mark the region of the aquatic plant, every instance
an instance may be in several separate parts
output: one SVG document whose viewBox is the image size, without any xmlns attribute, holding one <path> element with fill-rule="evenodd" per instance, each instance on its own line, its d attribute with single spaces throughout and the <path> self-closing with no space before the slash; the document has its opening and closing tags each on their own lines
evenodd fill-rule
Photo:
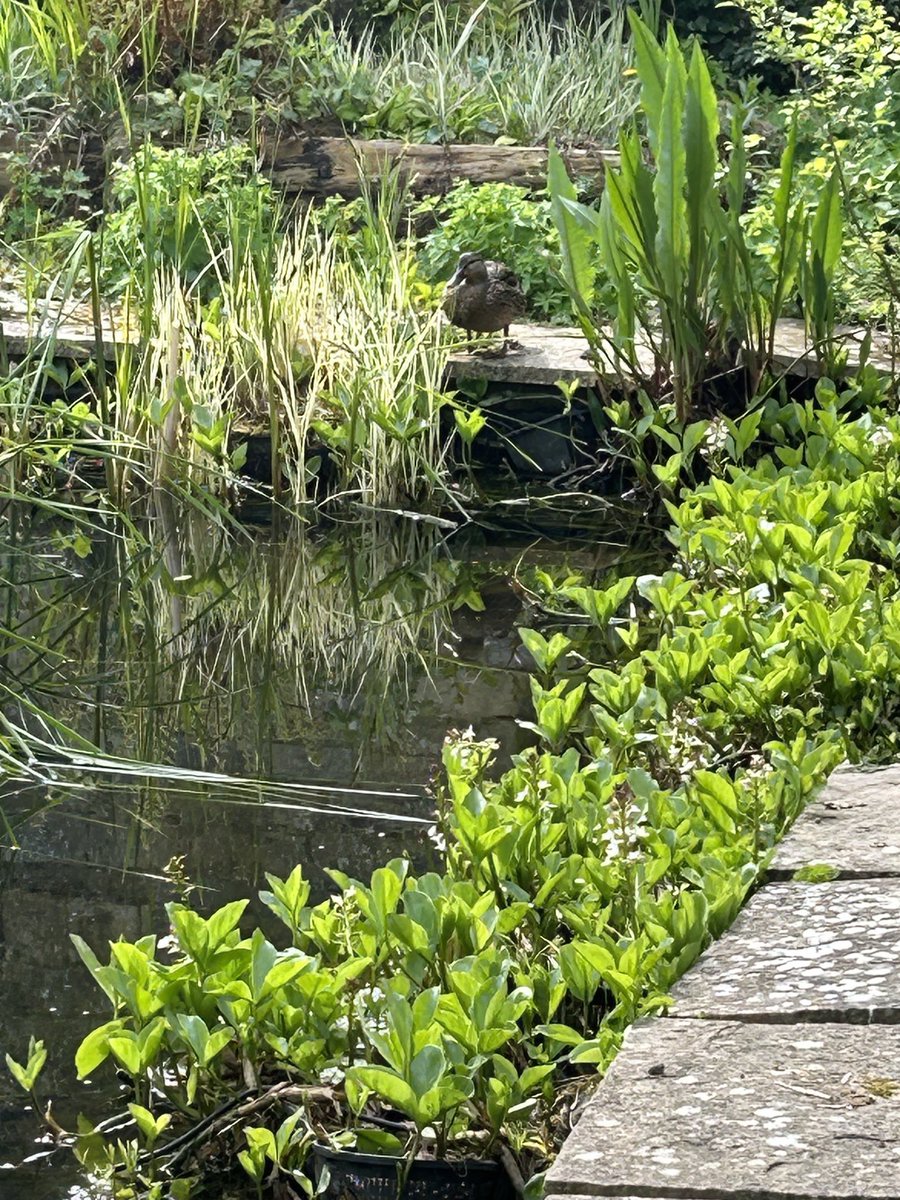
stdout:
<svg viewBox="0 0 900 1200">
<path fill-rule="evenodd" d="M 686 493 L 670 510 L 675 562 L 663 575 L 623 578 L 606 587 L 535 571 L 532 582 L 548 626 L 524 635 L 539 673 L 533 684 L 535 746 L 494 777 L 495 742 L 454 734 L 445 745 L 436 832 L 444 848 L 444 871 L 415 877 L 404 860 L 392 860 L 365 882 L 333 871 L 334 896 L 313 906 L 300 867 L 286 879 L 271 878 L 263 899 L 285 926 L 286 949 L 239 930 L 243 902 L 204 917 L 181 904 L 169 905 L 174 941 L 170 955 L 152 938 L 111 944 L 108 965 L 77 940 L 83 959 L 111 1001 L 111 1019 L 89 1034 L 77 1055 L 82 1076 L 112 1059 L 132 1076 L 136 1105 L 174 1122 L 148 1145 L 149 1118 L 141 1112 L 121 1148 L 86 1124 L 70 1140 L 89 1167 L 107 1172 L 125 1166 L 134 1178 L 184 1176 L 190 1151 L 209 1141 L 254 1175 L 264 1134 L 238 1133 L 240 1105 L 251 1087 L 253 1128 L 278 1133 L 294 1104 L 302 1113 L 283 1137 L 284 1168 L 269 1151 L 266 1170 L 297 1171 L 314 1138 L 399 1152 L 427 1140 L 446 1153 L 484 1153 L 504 1144 L 525 1175 L 542 1166 L 567 1128 L 560 1098 L 579 1078 L 609 1064 L 630 1021 L 665 1006 L 668 987 L 733 918 L 773 845 L 840 757 L 894 755 L 900 709 L 900 592 L 885 565 L 896 557 L 892 503 L 900 470 L 900 420 L 881 409 L 877 379 L 866 373 L 841 393 L 824 380 L 811 401 L 768 401 L 759 433 L 768 448 L 754 467 L 737 467 Z M 408 1123 L 377 1133 L 387 1111 L 403 1113 Z"/>
<path fill-rule="evenodd" d="M 542 145 L 551 135 L 571 141 L 587 138 L 608 142 L 634 109 L 636 88 L 627 73 L 631 60 L 621 9 L 615 7 L 607 19 L 582 22 L 553 20 L 533 10 L 523 12 L 515 23 L 499 22 L 482 3 L 464 20 L 448 18 L 443 5 L 432 6 L 418 21 L 397 23 L 387 34 L 372 26 L 352 33 L 345 24 L 310 20 L 306 13 L 283 23 L 264 22 L 249 31 L 219 62 L 205 86 L 204 120 L 215 123 L 221 111 L 232 120 L 250 92 L 274 119 L 319 120 L 363 137 L 398 137 L 427 142 L 492 142 L 499 138 Z"/>
<path fill-rule="evenodd" d="M 829 358 L 834 319 L 831 284 L 841 248 L 842 218 L 838 169 L 834 166 L 813 207 L 795 191 L 795 129 L 783 153 L 774 207 L 773 252 L 767 259 L 755 254 L 742 225 L 747 167 L 741 106 L 736 105 L 730 128 L 731 152 L 727 162 L 720 161 L 718 104 L 705 57 L 695 42 L 687 65 L 671 26 L 663 49 L 633 10 L 629 12 L 653 169 L 644 164 L 637 128 L 625 128 L 620 139 L 621 166 L 607 171 L 606 186 L 599 212 L 578 203 L 559 154 L 551 152 L 549 183 L 563 255 L 563 273 L 597 364 L 622 369 L 657 399 L 671 399 L 678 423 L 688 422 L 702 385 L 712 376 L 735 370 L 740 355 L 749 373 L 749 400 L 773 362 L 776 322 L 799 291 L 815 345 Z M 605 276 L 613 286 L 615 302 L 612 312 L 597 311 L 597 281 Z"/>
<path fill-rule="evenodd" d="M 57 329 L 70 308 L 85 314 L 95 330 L 95 363 L 114 357 L 112 374 L 93 368 L 79 372 L 94 450 L 115 446 L 111 494 L 120 499 L 151 480 L 223 497 L 248 486 L 238 478 L 246 454 L 234 425 L 251 432 L 267 426 L 271 445 L 271 485 L 275 502 L 303 503 L 316 485 L 316 472 L 325 466 L 334 491 L 372 505 L 427 501 L 444 488 L 447 446 L 438 424 L 444 401 L 443 369 L 449 351 L 436 311 L 420 304 L 414 250 L 394 240 L 397 176 L 388 177 L 377 192 L 367 190 L 357 209 L 361 226 L 351 243 L 305 216 L 292 221 L 274 205 L 268 188 L 232 179 L 233 155 L 212 155 L 226 179 L 221 192 L 205 190 L 206 169 L 180 174 L 174 193 L 166 190 L 173 171 L 158 164 L 168 155 L 149 151 L 129 168 L 130 206 L 112 218 L 106 236 L 82 231 L 55 276 L 46 282 L 30 277 L 43 334 L 3 387 L 15 401 L 5 414 L 14 437 L 9 457 L 20 469 L 39 460 L 34 442 L 20 435 L 30 421 L 37 435 L 47 415 L 42 400 L 51 369 Z M 101 282 L 128 263 L 113 332 Z M 283 236 L 275 241 L 271 227 L 283 217 Z M 236 156 L 239 176 L 247 156 Z"/>
<path fill-rule="evenodd" d="M 615 7 L 606 20 L 557 21 L 532 9 L 507 22 L 482 2 L 460 20 L 447 15 L 444 5 L 432 6 L 417 21 L 396 23 L 387 33 L 372 26 L 354 31 L 323 16 L 320 7 L 277 20 L 267 0 L 237 6 L 226 0 L 200 7 L 191 3 L 78 1 L 74 4 L 3 0 L 0 4 L 0 103 L 11 126 L 30 131 L 100 129 L 120 108 L 138 135 L 165 132 L 194 141 L 199 133 L 248 126 L 256 109 L 269 125 L 325 120 L 360 136 L 392 136 L 428 141 L 493 141 L 499 137 L 541 145 L 549 138 L 610 140 L 634 110 L 635 86 L 627 74 L 630 57 L 621 8 Z"/>
</svg>

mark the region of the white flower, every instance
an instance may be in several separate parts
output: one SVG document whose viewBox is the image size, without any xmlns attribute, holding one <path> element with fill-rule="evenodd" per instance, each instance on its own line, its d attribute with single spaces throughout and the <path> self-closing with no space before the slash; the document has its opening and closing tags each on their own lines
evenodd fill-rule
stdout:
<svg viewBox="0 0 900 1200">
<path fill-rule="evenodd" d="M 771 590 L 768 584 L 761 583 L 749 589 L 747 593 L 748 598 L 761 602 L 769 600 L 771 596 Z"/>
<path fill-rule="evenodd" d="M 717 454 L 723 450 L 728 436 L 728 430 L 724 423 L 721 419 L 717 419 L 711 422 L 704 434 L 703 441 L 706 452 L 710 454 Z"/>
</svg>

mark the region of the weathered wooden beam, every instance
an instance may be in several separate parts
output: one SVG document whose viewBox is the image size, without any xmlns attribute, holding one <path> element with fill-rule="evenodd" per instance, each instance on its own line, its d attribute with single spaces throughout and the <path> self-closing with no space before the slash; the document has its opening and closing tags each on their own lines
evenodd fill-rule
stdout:
<svg viewBox="0 0 900 1200">
<path fill-rule="evenodd" d="M 360 170 L 375 179 L 396 165 L 417 195 L 442 194 L 460 180 L 474 183 L 503 182 L 534 189 L 546 186 L 547 148 L 497 145 L 423 145 L 394 140 L 366 140 L 343 137 L 296 136 L 262 141 L 261 168 L 284 193 L 322 198 L 337 195 L 348 197 L 360 195 Z M 9 191 L 11 184 L 7 155 L 21 153 L 34 161 L 35 169 L 60 170 L 77 165 L 84 167 L 91 178 L 102 178 L 103 148 L 99 138 L 68 137 L 47 142 L 39 136 L 5 132 L 0 135 L 0 195 Z M 562 152 L 570 175 L 590 180 L 599 191 L 607 165 L 618 163 L 617 152 L 597 149 L 572 149 Z"/>
<path fill-rule="evenodd" d="M 77 167 L 84 169 L 91 180 L 102 180 L 103 144 L 98 136 L 58 135 L 53 136 L 7 130 L 0 133 L 0 196 L 5 195 L 12 187 L 15 168 L 11 168 L 11 159 L 22 155 L 30 171 L 52 172 Z"/>
<path fill-rule="evenodd" d="M 503 182 L 533 189 L 546 186 L 548 152 L 546 147 L 469 144 L 433 145 L 405 143 L 401 141 L 298 137 L 283 139 L 263 152 L 265 167 L 275 183 L 288 194 L 305 194 L 323 197 L 335 195 L 350 196 L 359 195 L 361 170 L 376 178 L 396 166 L 417 195 L 442 194 L 462 180 L 474 183 Z M 599 188 L 607 166 L 618 164 L 618 154 L 608 149 L 569 149 L 562 153 L 571 176 L 593 179 Z"/>
</svg>

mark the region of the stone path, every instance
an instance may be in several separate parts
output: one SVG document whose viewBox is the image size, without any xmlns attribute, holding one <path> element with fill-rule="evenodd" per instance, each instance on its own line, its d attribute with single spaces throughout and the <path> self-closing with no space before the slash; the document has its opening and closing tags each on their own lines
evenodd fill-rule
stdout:
<svg viewBox="0 0 900 1200">
<path fill-rule="evenodd" d="M 729 932 L 708 950 L 673 990 L 674 1006 L 667 1017 L 640 1021 L 629 1030 L 623 1048 L 547 1176 L 547 1200 L 569 1196 L 663 1197 L 691 1200 L 900 1200 L 900 766 L 870 770 L 840 769 L 777 852 L 768 882 L 749 902 Z M 795 882 L 825 863 L 834 869 L 825 883 Z"/>
<path fill-rule="evenodd" d="M 525 324 L 511 327 L 509 336 L 519 342 L 519 348 L 500 356 L 460 353 L 451 356 L 448 363 L 448 373 L 455 378 L 481 378 L 499 382 L 553 385 L 559 380 L 577 381 L 584 386 L 594 386 L 601 378 L 612 380 L 622 377 L 610 361 L 599 373 L 584 357 L 589 345 L 579 330 L 565 327 Z M 774 358 L 775 366 L 792 374 L 817 377 L 822 371 L 801 320 L 784 319 L 778 322 Z M 893 375 L 896 364 L 891 352 L 890 340 L 885 334 L 873 333 L 868 362 L 879 371 Z M 849 369 L 858 368 L 864 329 L 840 325 L 836 331 L 836 340 L 847 349 Z M 649 375 L 653 369 L 653 357 L 648 347 L 638 345 L 638 356 L 642 369 Z"/>
<path fill-rule="evenodd" d="M 64 305 L 38 300 L 29 308 L 21 296 L 0 280 L 0 335 L 7 354 L 14 356 L 24 355 L 36 346 L 53 339 L 55 357 L 84 361 L 93 356 L 95 349 L 95 336 L 90 305 L 71 301 Z M 115 361 L 117 349 L 134 340 L 124 329 L 118 315 L 112 316 L 104 309 L 101 319 L 103 353 L 107 360 Z"/>
<path fill-rule="evenodd" d="M 789 836 L 780 846 L 768 874 L 769 879 L 789 879 L 801 868 L 819 865 L 832 866 L 841 878 L 875 878 L 883 876 L 900 877 L 900 809 L 896 798 L 900 793 L 900 764 L 886 767 L 859 769 L 838 768 L 833 774 L 825 791 L 806 811 Z"/>
<path fill-rule="evenodd" d="M 533 324 L 511 326 L 511 335 L 520 347 L 500 356 L 461 352 L 450 356 L 447 370 L 451 377 L 553 386 L 558 380 L 575 381 L 586 387 L 622 377 L 611 361 L 599 372 L 585 358 L 588 345 L 579 329 Z M 70 301 L 61 308 L 38 299 L 30 310 L 14 289 L 0 279 L 0 332 L 9 354 L 22 355 L 37 342 L 54 336 L 56 356 L 84 360 L 94 354 L 95 340 L 89 304 Z M 775 365 L 794 374 L 819 375 L 820 367 L 802 321 L 787 319 L 778 322 L 775 351 Z M 136 333 L 126 331 L 119 313 L 104 311 L 102 318 L 103 354 L 112 361 L 119 346 L 136 341 Z M 877 369 L 891 374 L 896 366 L 887 334 L 873 333 L 868 361 Z M 859 327 L 839 326 L 836 339 L 847 348 L 849 368 L 858 367 L 860 346 L 866 333 Z M 653 368 L 653 358 L 648 347 L 637 347 L 642 369 L 649 374 Z"/>
</svg>

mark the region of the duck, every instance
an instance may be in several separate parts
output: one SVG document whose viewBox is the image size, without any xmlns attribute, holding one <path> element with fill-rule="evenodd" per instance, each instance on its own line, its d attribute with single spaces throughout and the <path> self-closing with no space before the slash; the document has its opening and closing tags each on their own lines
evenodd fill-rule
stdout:
<svg viewBox="0 0 900 1200">
<path fill-rule="evenodd" d="M 504 337 L 503 350 L 509 347 L 509 325 L 526 314 L 527 301 L 518 276 L 504 263 L 486 259 L 478 252 L 467 252 L 460 256 L 455 273 L 448 282 L 443 308 L 452 324 L 466 330 L 467 340 L 471 340 L 472 333 L 492 333 L 502 330 Z"/>
</svg>

